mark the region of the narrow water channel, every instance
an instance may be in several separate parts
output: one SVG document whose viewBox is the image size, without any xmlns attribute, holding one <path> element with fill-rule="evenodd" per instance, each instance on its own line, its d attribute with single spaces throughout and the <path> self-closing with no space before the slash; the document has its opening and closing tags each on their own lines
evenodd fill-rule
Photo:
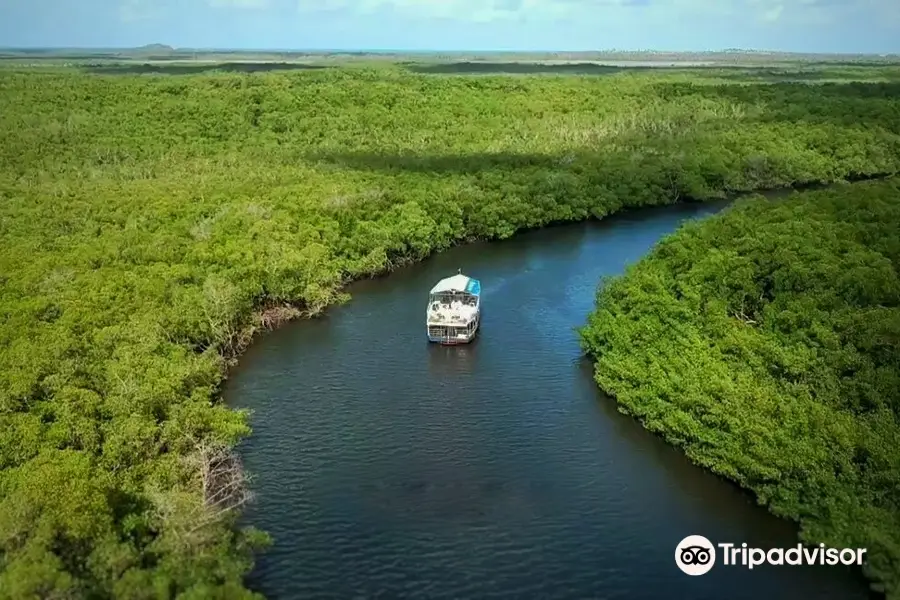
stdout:
<svg viewBox="0 0 900 600">
<path fill-rule="evenodd" d="M 270 598 L 647 598 L 724 599 L 867 598 L 866 583 L 842 567 L 716 567 L 705 576 L 689 577 L 677 569 L 674 560 L 675 545 L 688 534 L 764 548 L 796 545 L 795 527 L 771 516 L 735 487 L 698 468 L 616 409 L 596 388 L 574 332 L 592 308 L 599 278 L 619 273 L 685 220 L 721 210 L 723 204 L 649 209 L 604 220 L 523 234 L 510 240 L 459 247 L 384 278 L 353 285 L 353 301 L 316 320 L 296 323 L 262 337 L 241 360 L 224 391 L 230 405 L 253 409 L 253 434 L 240 448 L 258 496 L 245 521 L 271 533 L 275 545 L 260 557 L 249 584 Z M 424 313 L 428 289 L 439 279 L 460 269 L 482 280 L 484 316 L 479 338 L 470 346 L 445 348 L 425 342 Z"/>
</svg>

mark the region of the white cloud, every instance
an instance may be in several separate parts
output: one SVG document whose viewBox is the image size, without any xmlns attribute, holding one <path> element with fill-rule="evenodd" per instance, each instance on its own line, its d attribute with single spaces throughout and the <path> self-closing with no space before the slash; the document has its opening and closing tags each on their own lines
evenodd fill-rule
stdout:
<svg viewBox="0 0 900 600">
<path fill-rule="evenodd" d="M 298 8 L 300 12 L 343 11 L 365 14 L 370 14 L 381 9 L 389 9 L 415 17 L 462 20 L 484 22 L 508 19 L 516 19 L 527 16 L 537 19 L 572 17 L 585 12 L 591 13 L 599 9 L 605 9 L 650 4 L 653 0 L 317 0 L 298 0 Z"/>
<path fill-rule="evenodd" d="M 838 24 L 849 18 L 861 19 L 880 27 L 900 25 L 900 0 L 293 0 L 301 13 L 334 12 L 369 15 L 379 11 L 388 10 L 416 18 L 482 22 L 522 19 L 526 18 L 538 23 L 555 19 L 582 19 L 607 23 L 633 15 L 661 22 L 671 22 L 675 27 L 682 19 L 711 18 L 726 18 L 741 23 L 762 23 L 807 26 Z M 257 3 L 265 0 L 208 0 L 221 3 Z"/>
<path fill-rule="evenodd" d="M 730 0 L 727 4 L 735 11 L 742 6 L 749 8 L 749 15 L 765 22 L 777 21 L 809 26 L 839 23 L 844 20 L 854 16 L 869 20 L 874 25 L 885 25 L 884 21 L 896 21 L 900 16 L 900 1 L 896 0 Z"/>
</svg>

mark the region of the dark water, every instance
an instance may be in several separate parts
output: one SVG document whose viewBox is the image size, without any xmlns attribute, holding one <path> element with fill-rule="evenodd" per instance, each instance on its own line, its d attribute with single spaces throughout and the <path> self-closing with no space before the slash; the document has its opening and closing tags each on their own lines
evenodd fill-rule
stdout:
<svg viewBox="0 0 900 600">
<path fill-rule="evenodd" d="M 380 280 L 354 285 L 352 302 L 319 320 L 297 323 L 264 337 L 244 357 L 225 390 L 231 404 L 253 409 L 254 434 L 241 446 L 246 465 L 255 476 L 258 501 L 247 513 L 247 521 L 273 534 L 274 546 L 261 557 L 249 583 L 270 598 L 694 598 L 723 599 L 866 598 L 866 584 L 843 567 L 716 567 L 705 576 L 688 577 L 673 562 L 676 543 L 689 534 L 765 548 L 795 545 L 795 529 L 758 508 L 747 495 L 702 470 L 623 415 L 596 388 L 573 331 L 591 310 L 599 277 L 619 273 L 685 219 L 711 213 L 719 207 L 694 205 L 649 210 L 604 221 L 526 233 L 509 241 L 461 247 Z M 451 348 L 428 345 L 425 339 L 424 313 L 427 291 L 439 279 L 459 269 L 483 281 L 484 324 L 474 345 Z"/>
</svg>

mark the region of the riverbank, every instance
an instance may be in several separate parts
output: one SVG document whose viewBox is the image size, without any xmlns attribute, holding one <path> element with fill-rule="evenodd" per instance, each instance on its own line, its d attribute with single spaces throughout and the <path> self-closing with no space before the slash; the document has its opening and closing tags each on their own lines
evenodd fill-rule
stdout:
<svg viewBox="0 0 900 600">
<path fill-rule="evenodd" d="M 242 355 L 222 391 L 227 406 L 251 410 L 253 433 L 238 446 L 258 496 L 241 520 L 270 533 L 274 544 L 259 555 L 246 584 L 269 598 L 342 597 L 426 597 L 438 600 L 490 595 L 498 600 L 543 597 L 567 600 L 590 598 L 717 598 L 726 590 L 729 600 L 815 598 L 819 600 L 872 600 L 862 575 L 831 567 L 751 570 L 720 568 L 703 577 L 686 577 L 672 566 L 672 550 L 687 531 L 764 548 L 796 546 L 796 526 L 769 513 L 738 487 L 687 461 L 680 451 L 645 431 L 637 421 L 616 412 L 615 402 L 600 393 L 574 333 L 593 307 L 597 281 L 642 258 L 660 240 L 686 222 L 722 211 L 728 201 L 643 208 L 592 221 L 520 233 L 506 241 L 463 244 L 379 279 L 358 281 L 348 288 L 354 301 L 327 311 L 323 318 L 304 320 L 265 335 Z M 419 318 L 379 318 L 379 315 L 419 315 L 423 296 L 435 281 L 462 266 L 481 278 L 486 309 L 483 334 L 470 346 L 447 348 L 427 344 Z"/>
<path fill-rule="evenodd" d="M 7 348 L 0 358 L 0 514 L 14 516 L 0 525 L 4 551 L 0 588 L 21 596 L 48 589 L 76 595 L 163 585 L 178 591 L 240 590 L 256 535 L 230 534 L 235 512 L 210 508 L 201 477 L 209 448 L 230 447 L 249 433 L 246 416 L 216 402 L 228 356 L 233 356 L 258 307 L 295 306 L 314 314 L 338 300 L 344 283 L 447 248 L 459 240 L 507 238 L 520 229 L 614 214 L 622 209 L 717 197 L 738 191 L 900 170 L 896 84 L 806 85 L 695 85 L 691 74 L 624 73 L 607 77 L 434 77 L 387 69 L 335 71 L 177 77 L 93 76 L 75 73 L 9 73 L 0 78 L 0 132 L 3 254 L 0 336 Z M 216 518 L 199 531 L 190 526 L 199 515 Z"/>
<path fill-rule="evenodd" d="M 596 381 L 626 413 L 685 452 L 692 461 L 747 488 L 774 513 L 800 523 L 803 542 L 868 549 L 867 575 L 888 598 L 900 598 L 900 511 L 895 490 L 900 489 L 900 361 L 898 337 L 900 333 L 900 229 L 900 178 L 800 194 L 780 203 L 750 198 L 717 216 L 685 228 L 668 238 L 623 276 L 607 283 L 598 293 L 597 306 L 582 333 L 584 347 L 596 360 Z"/>
</svg>

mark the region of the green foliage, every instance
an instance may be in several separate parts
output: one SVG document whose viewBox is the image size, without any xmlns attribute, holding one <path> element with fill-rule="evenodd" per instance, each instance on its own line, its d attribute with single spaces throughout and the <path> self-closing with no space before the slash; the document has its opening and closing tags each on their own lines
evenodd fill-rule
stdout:
<svg viewBox="0 0 900 600">
<path fill-rule="evenodd" d="M 602 388 L 615 397 L 620 407 L 681 448 L 694 461 L 750 489 L 777 514 L 799 521 L 803 541 L 868 549 L 868 573 L 891 598 L 900 597 L 900 321 L 900 179 L 793 195 L 783 200 L 746 199 L 720 215 L 685 228 L 660 243 L 648 257 L 598 290 L 597 307 L 581 333 L 584 347 L 596 358 L 596 379 Z"/>
<path fill-rule="evenodd" d="M 738 191 L 899 171 L 900 116 L 897 84 L 734 86 L 698 73 L 667 75 L 644 71 L 600 77 L 438 77 L 385 68 L 245 74 L 225 73 L 179 77 L 0 71 L 0 591 L 9 597 L 234 597 L 260 535 L 233 532 L 233 517 L 210 520 L 198 531 L 187 524 L 204 511 L 197 448 L 234 443 L 249 432 L 246 416 L 215 403 L 226 360 L 236 355 L 261 321 L 254 311 L 288 303 L 312 314 L 341 299 L 340 288 L 349 279 L 375 274 L 470 238 L 508 237 L 521 228 L 608 215 L 623 208 L 718 197 Z M 851 278 L 839 289 L 862 298 L 880 298 L 894 289 L 885 261 L 867 254 L 854 263 L 866 281 L 847 271 L 826 274 Z M 847 368 L 869 369 L 851 398 L 868 407 L 882 390 L 877 368 L 850 362 Z M 808 352 L 768 350 L 774 365 L 797 378 L 813 359 Z M 747 293 L 749 266 L 735 263 L 723 302 L 757 302 Z M 805 332 L 809 313 L 796 311 L 780 317 Z M 641 327 L 666 333 L 669 324 L 647 319 Z M 784 268 L 778 281 L 793 282 L 804 273 Z M 890 321 L 876 310 L 858 326 Z M 741 259 L 722 254 L 707 257 L 729 265 Z M 817 327 L 822 344 L 834 343 L 826 327 Z M 695 426 L 684 419 L 677 424 L 687 436 Z M 873 337 L 871 353 L 889 352 Z M 885 454 L 870 444 L 869 462 Z M 751 352 L 735 341 L 730 353 Z M 621 357 L 638 367 L 639 355 Z M 659 302 L 649 291 L 642 302 Z"/>
</svg>

